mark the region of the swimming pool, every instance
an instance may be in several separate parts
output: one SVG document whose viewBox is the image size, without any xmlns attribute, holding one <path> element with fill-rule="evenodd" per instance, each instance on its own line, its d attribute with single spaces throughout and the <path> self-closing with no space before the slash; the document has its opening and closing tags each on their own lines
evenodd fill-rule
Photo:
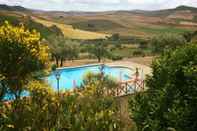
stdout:
<svg viewBox="0 0 197 131">
<path fill-rule="evenodd" d="M 89 72 L 95 73 L 99 73 L 101 71 L 101 67 L 103 67 L 103 71 L 105 75 L 109 75 L 114 78 L 118 80 L 117 81 L 129 80 L 133 73 L 133 70 L 123 67 L 112 67 L 104 65 L 105 66 L 99 65 L 93 65 L 89 66 L 76 67 L 68 68 L 64 68 L 58 69 L 58 72 L 60 72 L 59 86 L 60 90 L 68 90 L 81 85 L 85 74 Z M 49 76 L 44 78 L 43 78 L 50 86 L 56 90 L 57 90 L 57 80 L 55 74 L 55 72 L 51 72 Z M 4 98 L 4 100 L 11 100 L 15 99 L 15 96 L 10 94 L 6 94 Z M 30 94 L 26 91 L 22 92 L 21 96 L 27 96 Z"/>
<path fill-rule="evenodd" d="M 81 85 L 85 74 L 86 74 L 89 72 L 95 73 L 99 73 L 102 67 L 102 65 L 94 65 L 90 66 L 86 66 L 71 68 L 66 68 L 58 69 L 59 73 L 60 71 L 60 75 L 59 86 L 60 90 L 68 90 L 73 88 L 74 87 L 79 86 Z M 103 67 L 103 71 L 105 75 L 109 75 L 114 78 L 120 81 L 121 80 L 126 80 L 130 79 L 128 77 L 129 75 L 130 77 L 133 72 L 131 69 L 122 67 L 112 67 L 104 65 Z M 55 72 L 52 72 L 46 79 L 47 83 L 52 87 L 57 90 L 57 80 L 55 74 Z"/>
</svg>

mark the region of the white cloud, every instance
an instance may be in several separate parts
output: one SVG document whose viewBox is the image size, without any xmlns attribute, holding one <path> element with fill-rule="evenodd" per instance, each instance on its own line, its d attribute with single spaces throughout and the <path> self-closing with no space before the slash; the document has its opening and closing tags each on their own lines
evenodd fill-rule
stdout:
<svg viewBox="0 0 197 131">
<path fill-rule="evenodd" d="M 19 5 L 21 5 L 25 7 L 37 9 L 54 10 L 66 10 L 64 11 L 71 10 L 83 10 L 92 11 L 111 10 L 130 9 L 136 9 L 153 10 L 158 9 L 173 8 L 179 5 L 185 5 L 196 6 L 197 8 L 197 0 L 0 0 L 0 4 Z"/>
</svg>

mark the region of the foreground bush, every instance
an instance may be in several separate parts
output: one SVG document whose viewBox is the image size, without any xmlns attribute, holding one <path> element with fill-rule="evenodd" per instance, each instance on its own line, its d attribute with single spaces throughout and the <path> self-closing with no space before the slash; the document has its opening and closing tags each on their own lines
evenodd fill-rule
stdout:
<svg viewBox="0 0 197 131">
<path fill-rule="evenodd" d="M 57 112 L 59 111 L 58 106 L 58 98 L 49 87 L 38 82 L 35 81 L 30 84 L 29 85 L 30 96 L 22 99 L 9 102 L 5 104 L 1 103 L 0 110 L 0 114 L 1 118 L 0 123 L 0 129 L 3 130 L 19 130 L 23 131 L 30 130 L 37 130 L 41 131 L 45 129 L 45 130 L 49 130 L 57 126 Z"/>
<path fill-rule="evenodd" d="M 40 34 L 35 31 L 30 32 L 29 30 L 25 29 L 25 27 L 23 26 L 15 27 L 11 25 L 7 22 L 5 22 L 5 24 L 0 27 L 0 99 L 3 98 L 6 93 L 9 93 L 14 94 L 16 99 L 19 99 L 20 95 L 23 91 L 25 87 L 28 83 L 28 80 L 32 78 L 32 73 L 33 73 L 40 70 L 44 68 L 48 61 L 48 47 L 41 43 L 41 39 Z"/>
<path fill-rule="evenodd" d="M 137 94 L 134 98 L 131 99 L 130 103 L 132 115 L 131 116 L 136 123 L 139 131 L 165 131 L 169 130 L 169 131 L 173 130 L 180 131 L 196 131 L 197 127 L 197 116 L 196 112 L 197 106 L 197 98 L 196 100 L 197 92 L 197 44 L 192 44 L 176 50 L 169 53 L 166 53 L 158 59 L 154 61 L 152 66 L 153 70 L 153 75 L 147 79 L 147 85 L 149 88 L 146 92 Z"/>
<path fill-rule="evenodd" d="M 86 84 L 80 89 L 76 89 L 72 91 L 61 93 L 59 97 L 51 88 L 46 85 L 36 81 L 31 82 L 28 86 L 29 91 L 30 95 L 29 97 L 13 101 L 6 103 L 0 102 L 0 130 L 6 130 L 4 131 L 14 130 L 27 131 L 25 130 L 46 131 L 58 131 L 62 130 L 73 131 L 119 131 L 123 125 L 121 123 L 119 117 L 119 113 L 116 101 L 114 97 L 105 95 L 104 90 L 112 85 L 117 85 L 107 77 L 103 80 L 101 80 L 99 75 L 92 75 L 90 82 L 86 77 Z"/>
</svg>

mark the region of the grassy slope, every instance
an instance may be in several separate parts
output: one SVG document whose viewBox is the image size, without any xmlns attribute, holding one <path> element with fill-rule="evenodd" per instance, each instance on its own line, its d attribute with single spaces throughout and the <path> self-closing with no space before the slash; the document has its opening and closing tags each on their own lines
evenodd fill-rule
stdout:
<svg viewBox="0 0 197 131">
<path fill-rule="evenodd" d="M 63 34 L 64 32 L 65 37 L 73 39 L 95 39 L 106 38 L 104 37 L 109 36 L 108 34 L 100 33 L 93 32 L 81 30 L 79 29 L 75 29 L 70 25 L 63 24 L 59 23 L 46 20 L 35 17 L 33 17 L 34 20 L 45 25 L 49 27 L 53 25 L 55 25 L 62 30 Z"/>
</svg>

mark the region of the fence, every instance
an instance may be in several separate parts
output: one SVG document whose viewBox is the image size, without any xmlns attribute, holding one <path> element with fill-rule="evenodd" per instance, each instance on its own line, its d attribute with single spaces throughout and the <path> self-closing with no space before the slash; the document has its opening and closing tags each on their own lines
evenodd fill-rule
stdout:
<svg viewBox="0 0 197 131">
<path fill-rule="evenodd" d="M 144 78 L 143 70 L 141 70 L 141 74 L 140 75 L 139 70 L 137 67 L 136 70 L 134 74 L 132 76 L 130 80 L 125 81 L 121 81 L 119 82 L 119 86 L 116 90 L 116 96 L 122 96 L 135 93 L 141 91 L 143 91 L 145 87 Z"/>
</svg>

